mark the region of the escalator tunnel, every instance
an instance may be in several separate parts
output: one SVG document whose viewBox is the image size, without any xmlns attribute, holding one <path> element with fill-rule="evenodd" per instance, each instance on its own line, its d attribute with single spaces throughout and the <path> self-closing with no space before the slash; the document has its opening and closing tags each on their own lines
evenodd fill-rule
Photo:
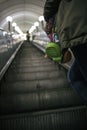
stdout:
<svg viewBox="0 0 87 130">
<path fill-rule="evenodd" d="M 67 80 L 67 70 L 63 67 L 62 66 L 55 63 L 50 59 L 44 57 L 44 53 L 33 45 L 32 43 L 28 43 L 25 40 L 20 49 L 16 55 L 13 61 L 6 72 L 2 79 L 0 83 L 0 130 L 53 130 L 78 130 L 83 129 L 85 130 L 87 127 L 87 109 L 85 105 L 83 105 L 83 104 L 78 96 L 74 91 L 70 85 Z"/>
</svg>

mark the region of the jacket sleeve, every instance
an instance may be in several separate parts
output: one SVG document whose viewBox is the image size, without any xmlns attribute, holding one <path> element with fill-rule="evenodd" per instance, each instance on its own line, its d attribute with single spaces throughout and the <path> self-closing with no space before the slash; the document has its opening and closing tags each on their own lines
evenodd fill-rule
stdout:
<svg viewBox="0 0 87 130">
<path fill-rule="evenodd" d="M 46 0 L 44 7 L 44 11 L 43 14 L 46 21 L 48 22 L 50 18 L 55 17 L 53 16 L 57 13 L 59 5 L 61 0 Z"/>
</svg>

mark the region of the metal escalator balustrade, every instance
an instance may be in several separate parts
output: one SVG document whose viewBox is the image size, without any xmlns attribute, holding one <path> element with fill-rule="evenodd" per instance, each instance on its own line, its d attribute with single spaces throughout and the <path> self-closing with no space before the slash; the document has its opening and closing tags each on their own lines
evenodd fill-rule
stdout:
<svg viewBox="0 0 87 130">
<path fill-rule="evenodd" d="M 52 130 L 63 130 L 67 129 L 68 130 L 72 130 L 76 128 L 78 129 L 87 127 L 86 123 L 87 121 L 87 109 L 82 103 L 80 99 L 72 89 L 68 82 L 67 83 L 67 78 L 63 67 L 58 68 L 57 64 L 56 64 L 48 58 L 44 58 L 44 54 L 31 44 L 24 42 L 11 65 L 4 76 L 0 84 L 0 129 L 3 130 L 19 130 L 19 128 L 22 130 L 50 130 L 52 127 Z"/>
</svg>

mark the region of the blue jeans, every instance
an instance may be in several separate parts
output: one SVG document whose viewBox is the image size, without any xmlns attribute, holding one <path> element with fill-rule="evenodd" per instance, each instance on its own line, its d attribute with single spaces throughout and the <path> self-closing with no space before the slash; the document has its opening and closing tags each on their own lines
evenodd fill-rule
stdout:
<svg viewBox="0 0 87 130">
<path fill-rule="evenodd" d="M 75 60 L 72 65 L 68 73 L 68 79 L 71 84 L 73 88 L 78 94 L 82 100 L 85 105 L 87 105 L 87 57 L 86 59 L 87 55 L 87 44 L 82 44 L 84 45 L 80 45 L 76 47 L 74 47 L 71 49 L 74 55 L 75 59 Z"/>
</svg>

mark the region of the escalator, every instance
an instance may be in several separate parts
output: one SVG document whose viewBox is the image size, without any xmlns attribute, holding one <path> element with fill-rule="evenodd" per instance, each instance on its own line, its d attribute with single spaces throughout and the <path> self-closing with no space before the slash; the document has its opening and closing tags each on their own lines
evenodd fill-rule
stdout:
<svg viewBox="0 0 87 130">
<path fill-rule="evenodd" d="M 70 85 L 67 81 L 66 70 L 60 65 L 58 65 L 48 58 L 44 58 L 44 54 L 37 48 L 32 44 L 25 41 L 22 45 L 15 58 L 6 72 L 0 83 L 0 130 L 75 130 L 86 129 L 87 127 L 87 110 L 86 106 L 83 105 L 80 99 L 77 95 L 73 90 Z"/>
</svg>

